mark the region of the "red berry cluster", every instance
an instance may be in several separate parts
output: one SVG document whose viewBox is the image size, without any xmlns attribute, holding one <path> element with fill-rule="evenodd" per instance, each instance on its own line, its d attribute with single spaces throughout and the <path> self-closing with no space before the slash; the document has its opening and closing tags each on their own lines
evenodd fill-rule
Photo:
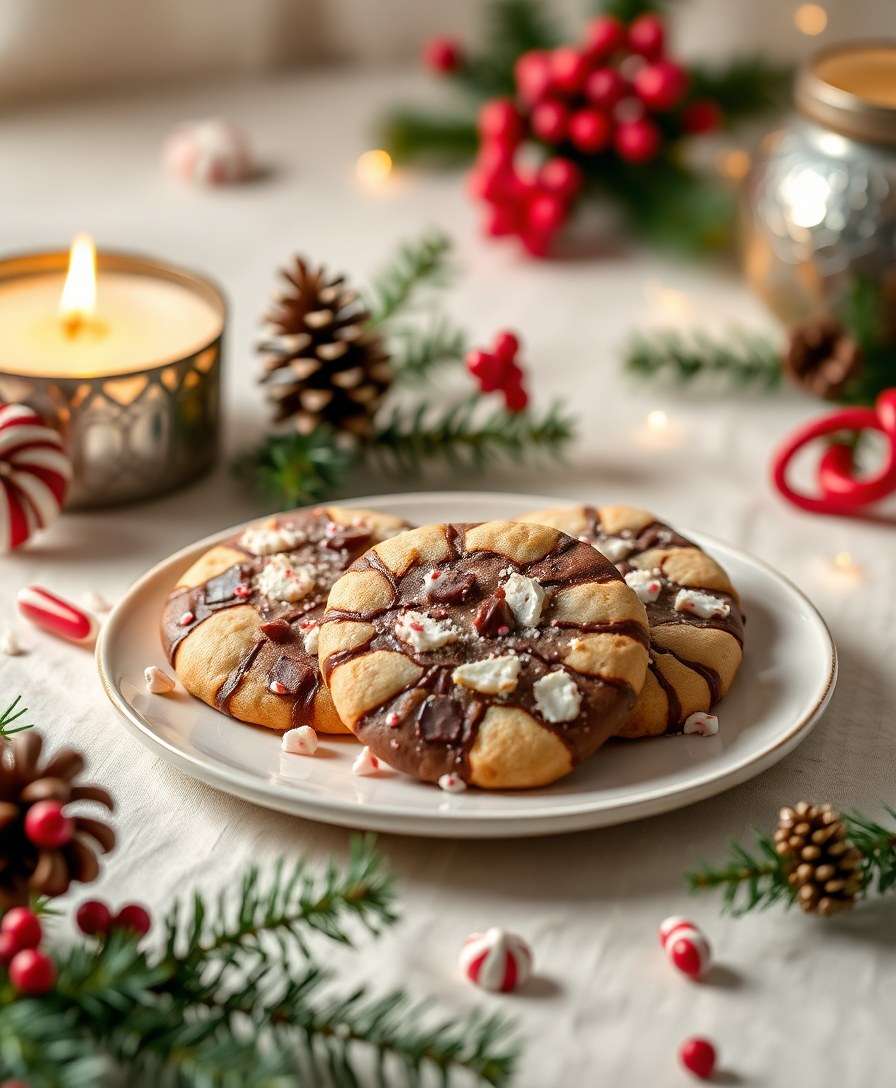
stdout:
<svg viewBox="0 0 896 1088">
<path fill-rule="evenodd" d="M 43 935 L 41 923 L 36 914 L 25 907 L 15 907 L 8 911 L 0 922 L 0 964 L 6 967 L 11 985 L 19 993 L 25 995 L 37 995 L 45 993 L 52 989 L 56 980 L 56 968 L 51 958 L 39 948 Z"/>
<path fill-rule="evenodd" d="M 456 39 L 446 36 L 437 36 L 426 42 L 423 48 L 422 56 L 424 65 L 436 74 L 445 75 L 455 73 L 462 66 L 464 58 L 461 46 Z"/>
<path fill-rule="evenodd" d="M 572 203 L 583 183 L 582 165 L 601 155 L 617 157 L 631 164 L 646 163 L 660 153 L 664 140 L 686 133 L 706 132 L 720 124 L 721 114 L 714 101 L 686 101 L 689 79 L 685 67 L 666 57 L 664 25 L 656 15 L 646 14 L 627 25 L 608 15 L 589 22 L 583 44 L 549 50 L 534 50 L 519 56 L 515 67 L 516 99 L 493 99 L 484 105 L 479 115 L 480 150 L 471 178 L 471 192 L 487 204 L 485 232 L 492 236 L 516 234 L 532 254 L 543 255 L 553 236 L 568 218 Z M 534 140 L 548 146 L 551 155 L 535 173 L 517 165 L 517 152 L 523 143 Z"/>
<path fill-rule="evenodd" d="M 528 406 L 528 394 L 524 385 L 524 372 L 515 360 L 520 346 L 519 338 L 512 332 L 503 330 L 496 335 L 490 351 L 479 349 L 470 351 L 466 358 L 466 365 L 469 372 L 475 379 L 483 393 L 500 392 L 503 396 L 509 412 L 521 412 Z"/>
<path fill-rule="evenodd" d="M 100 900 L 86 900 L 76 909 L 75 922 L 84 935 L 102 937 L 115 930 L 129 931 L 141 938 L 150 932 L 152 923 L 150 913 L 142 906 L 135 903 L 125 904 L 114 916 L 107 904 Z"/>
</svg>

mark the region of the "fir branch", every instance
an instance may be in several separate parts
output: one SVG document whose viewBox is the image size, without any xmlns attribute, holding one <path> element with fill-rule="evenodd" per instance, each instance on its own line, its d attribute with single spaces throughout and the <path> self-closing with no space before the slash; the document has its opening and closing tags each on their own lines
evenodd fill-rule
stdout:
<svg viewBox="0 0 896 1088">
<path fill-rule="evenodd" d="M 446 364 L 463 361 L 468 349 L 466 333 L 442 316 L 434 320 L 429 327 L 422 330 L 415 327 L 409 327 L 393 331 L 394 342 L 391 346 L 391 364 L 396 381 L 421 382 L 429 378 L 433 371 Z"/>
<path fill-rule="evenodd" d="M 682 383 L 690 383 L 699 378 L 723 379 L 735 387 L 757 386 L 770 391 L 780 385 L 782 375 L 779 352 L 771 341 L 764 337 L 735 330 L 722 340 L 697 331 L 686 335 L 670 329 L 649 334 L 642 333 L 628 345 L 623 366 L 631 373 L 645 379 L 668 376 Z"/>
<path fill-rule="evenodd" d="M 866 889 L 875 885 L 878 893 L 885 893 L 896 886 L 896 827 L 883 825 L 856 812 L 844 814 L 843 821 L 847 828 L 849 838 L 863 855 L 862 869 L 864 885 Z M 889 817 L 896 822 L 896 809 L 889 806 L 884 806 Z"/>
<path fill-rule="evenodd" d="M 695 99 L 709 98 L 716 102 L 722 110 L 725 121 L 729 126 L 780 108 L 786 103 L 793 77 L 792 67 L 772 63 L 759 55 L 737 57 L 721 66 L 696 63 L 689 66 L 690 98 Z"/>
<path fill-rule="evenodd" d="M 475 118 L 469 115 L 444 116 L 413 108 L 398 107 L 384 116 L 378 123 L 377 140 L 390 154 L 397 165 L 422 162 L 438 166 L 452 166 L 466 163 L 475 155 L 479 142 Z"/>
<path fill-rule="evenodd" d="M 374 281 L 368 302 L 370 314 L 370 324 L 377 326 L 383 325 L 409 304 L 413 297 L 423 285 L 436 286 L 444 284 L 448 277 L 452 243 L 450 237 L 437 229 L 427 232 L 416 241 L 402 245 L 391 262 Z"/>
<path fill-rule="evenodd" d="M 0 715 L 0 738 L 7 739 L 16 733 L 32 728 L 34 723 L 24 724 L 15 724 L 28 712 L 27 707 L 19 706 L 22 696 L 18 694 Z"/>
<path fill-rule="evenodd" d="M 755 831 L 755 853 L 751 853 L 736 842 L 729 843 L 728 863 L 720 868 L 705 863 L 698 869 L 685 874 L 691 892 L 722 889 L 724 909 L 738 917 L 756 908 L 763 909 L 782 901 L 789 907 L 795 900 L 795 892 L 787 879 L 788 868 L 785 861 L 777 853 L 771 837 Z"/>
<path fill-rule="evenodd" d="M 339 488 L 357 459 L 357 451 L 341 444 L 337 434 L 330 426 L 320 425 L 308 435 L 293 433 L 268 435 L 259 447 L 243 454 L 234 464 L 234 471 L 237 476 L 256 488 L 284 509 L 326 498 Z"/>
<path fill-rule="evenodd" d="M 627 24 L 644 14 L 656 13 L 663 14 L 664 10 L 672 5 L 672 0 L 605 0 L 597 5 L 600 14 L 612 16 Z"/>
<path fill-rule="evenodd" d="M 418 473 L 426 461 L 444 461 L 461 471 L 480 469 L 492 461 L 501 458 L 518 459 L 531 450 L 558 457 L 574 435 L 573 421 L 556 404 L 541 416 L 527 412 L 511 413 L 499 408 L 481 419 L 476 409 L 483 399 L 478 393 L 443 410 L 434 412 L 426 401 L 413 409 L 394 408 L 377 429 L 369 454 L 386 468 L 399 473 Z"/>
</svg>

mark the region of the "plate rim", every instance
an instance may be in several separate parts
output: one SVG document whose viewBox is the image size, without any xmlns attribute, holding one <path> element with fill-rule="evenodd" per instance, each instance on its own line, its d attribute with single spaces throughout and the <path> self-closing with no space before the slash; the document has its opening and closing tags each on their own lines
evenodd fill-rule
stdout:
<svg viewBox="0 0 896 1088">
<path fill-rule="evenodd" d="M 786 731 L 734 769 L 704 772 L 699 779 L 671 790 L 660 787 L 647 796 L 601 803 L 583 801 L 572 809 L 552 813 L 549 799 L 537 810 L 519 814 L 494 812 L 470 814 L 448 810 L 423 813 L 393 803 L 371 802 L 362 807 L 348 801 L 284 794 L 240 769 L 225 767 L 184 751 L 152 730 L 113 683 L 109 661 L 111 631 L 123 618 L 132 599 L 165 570 L 228 537 L 254 517 L 215 532 L 184 547 L 156 563 L 131 585 L 104 621 L 96 642 L 95 659 L 101 686 L 129 732 L 149 748 L 175 764 L 181 770 L 215 788 L 270 809 L 336 825 L 431 837 L 510 837 L 567 832 L 623 823 L 678 809 L 719 794 L 759 775 L 789 754 L 810 733 L 828 705 L 836 685 L 839 668 L 836 645 L 826 622 L 816 606 L 796 584 L 765 561 L 712 535 L 686 528 L 682 531 L 700 545 L 731 553 L 760 569 L 763 574 L 784 584 L 803 603 L 823 634 L 828 655 L 826 677 L 813 702 Z M 521 508 L 564 504 L 563 497 L 530 495 L 504 491 L 463 491 L 402 492 L 354 497 L 329 503 L 318 502 L 299 509 L 331 505 L 373 506 L 388 509 L 389 505 L 436 501 L 441 497 L 453 501 L 521 500 Z"/>
</svg>

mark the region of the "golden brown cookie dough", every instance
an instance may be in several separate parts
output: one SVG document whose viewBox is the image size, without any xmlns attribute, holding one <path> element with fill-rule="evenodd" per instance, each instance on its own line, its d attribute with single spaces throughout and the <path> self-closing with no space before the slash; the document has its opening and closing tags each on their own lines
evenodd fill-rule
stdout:
<svg viewBox="0 0 896 1088">
<path fill-rule="evenodd" d="M 333 586 L 321 624 L 319 646 L 321 667 L 340 717 L 372 752 L 393 767 L 432 783 L 451 773 L 471 784 L 491 789 L 541 787 L 563 776 L 621 728 L 643 684 L 647 665 L 647 627 L 644 607 L 613 566 L 589 546 L 549 527 L 494 521 L 479 525 L 436 524 L 407 531 L 369 549 Z"/>
<path fill-rule="evenodd" d="M 187 692 L 235 718 L 281 731 L 304 723 L 329 733 L 346 733 L 319 673 L 317 648 L 319 622 L 330 587 L 354 559 L 372 545 L 408 527 L 406 521 L 374 512 L 334 506 L 298 510 L 254 523 L 204 554 L 183 574 L 166 602 L 162 618 L 162 644 Z"/>
<path fill-rule="evenodd" d="M 685 720 L 696 711 L 706 711 L 728 691 L 742 659 L 743 617 L 736 592 L 724 570 L 702 550 L 647 511 L 626 506 L 594 507 L 579 505 L 538 511 L 523 516 L 520 520 L 554 527 L 592 544 L 614 563 L 645 604 L 650 625 L 650 662 L 647 677 L 634 710 L 619 735 L 630 739 L 682 731 Z"/>
</svg>

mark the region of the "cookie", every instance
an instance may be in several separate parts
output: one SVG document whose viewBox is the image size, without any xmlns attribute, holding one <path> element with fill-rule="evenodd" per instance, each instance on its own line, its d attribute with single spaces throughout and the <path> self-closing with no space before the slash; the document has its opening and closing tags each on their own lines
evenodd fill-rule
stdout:
<svg viewBox="0 0 896 1088">
<path fill-rule="evenodd" d="M 164 605 L 161 629 L 163 646 L 186 690 L 211 706 L 241 720 L 282 731 L 305 723 L 327 733 L 345 732 L 320 676 L 317 650 L 318 622 L 331 586 L 353 560 L 373 544 L 408 527 L 406 522 L 388 515 L 339 507 L 296 510 L 251 525 L 205 553 L 186 571 Z"/>
<path fill-rule="evenodd" d="M 646 673 L 648 635 L 645 608 L 611 564 L 590 547 L 552 528 L 495 520 L 481 525 L 435 524 L 408 531 L 379 544 L 358 559 L 332 588 L 318 638 L 321 666 L 339 716 L 372 752 L 391 766 L 431 783 L 448 774 L 488 789 L 539 787 L 562 777 L 621 728 L 636 701 Z"/>
<path fill-rule="evenodd" d="M 646 606 L 650 627 L 650 663 L 647 678 L 636 707 L 619 736 L 632 738 L 682 732 L 685 721 L 695 712 L 705 712 L 727 693 L 741 663 L 744 621 L 738 597 L 725 571 L 700 548 L 647 511 L 625 506 L 575 506 L 528 513 L 520 520 L 555 527 L 592 544 L 613 562 Z"/>
</svg>

